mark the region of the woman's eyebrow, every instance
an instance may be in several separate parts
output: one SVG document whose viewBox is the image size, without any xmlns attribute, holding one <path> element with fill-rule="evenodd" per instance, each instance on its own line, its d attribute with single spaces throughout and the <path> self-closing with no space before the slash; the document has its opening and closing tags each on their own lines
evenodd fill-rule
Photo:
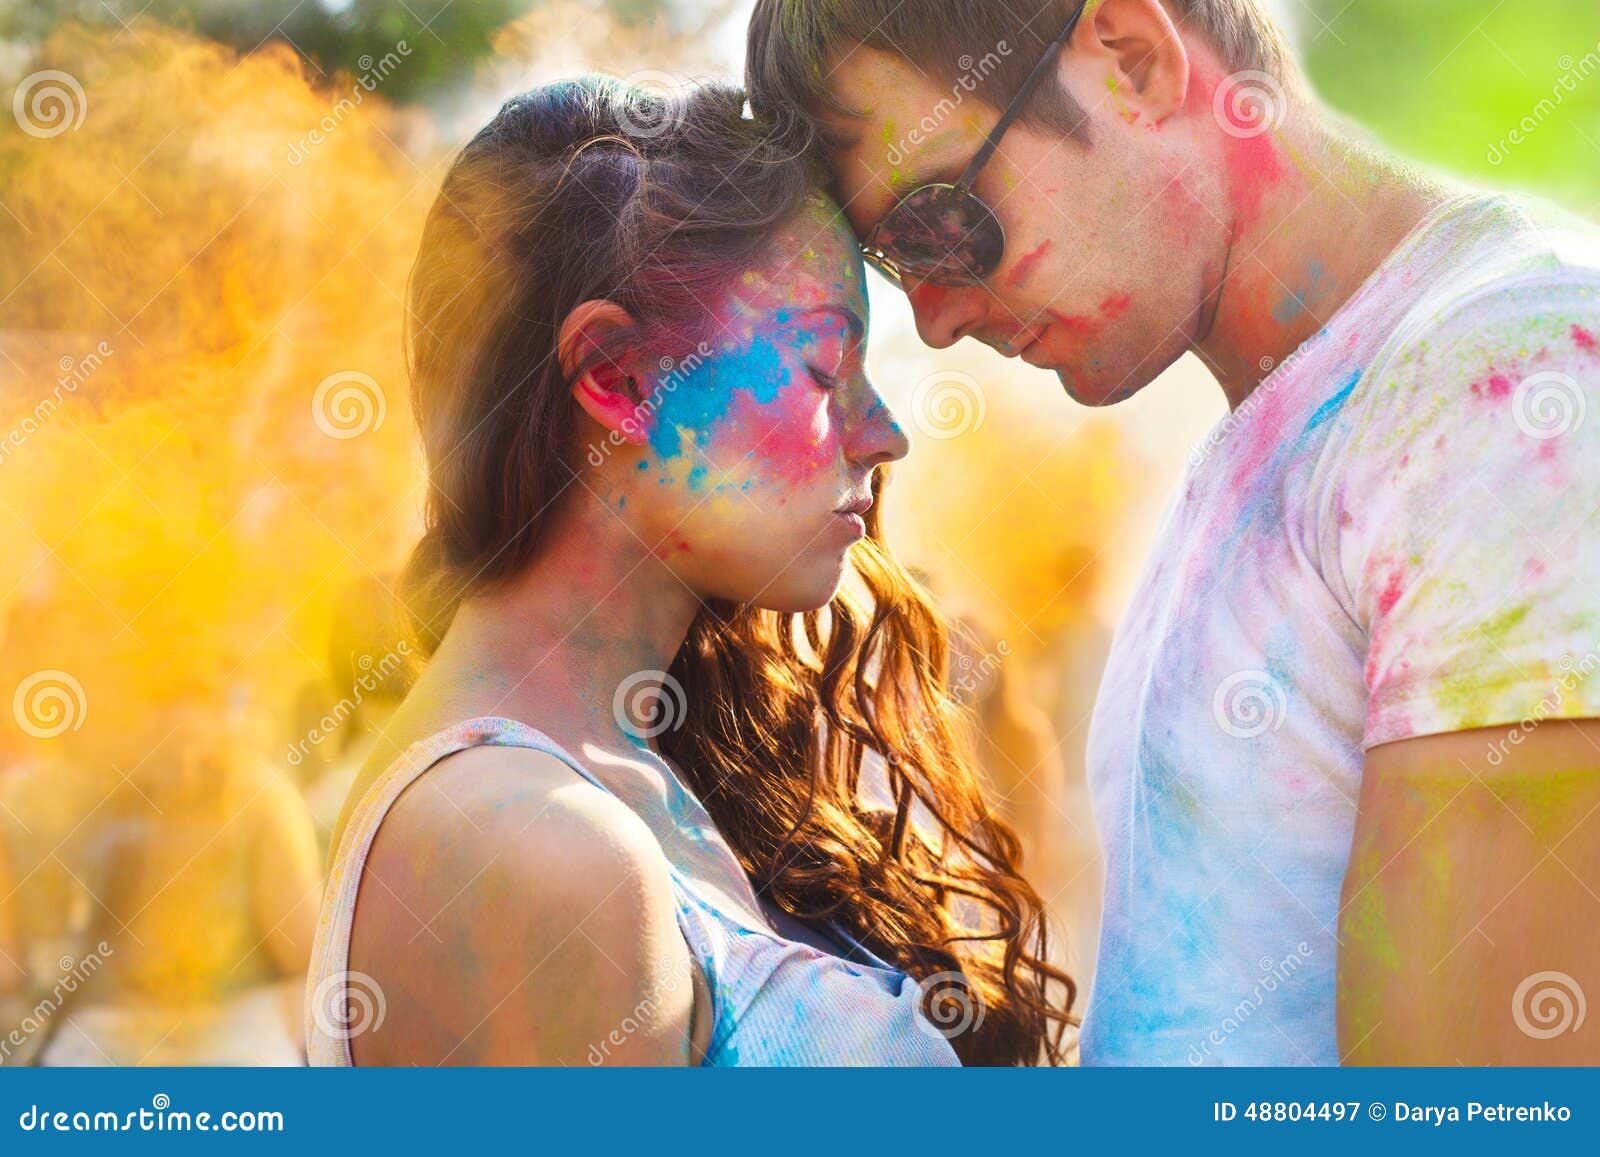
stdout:
<svg viewBox="0 0 1600 1157">
<path fill-rule="evenodd" d="M 842 320 L 849 332 L 851 345 L 858 345 L 864 341 L 866 330 L 865 323 L 852 307 L 840 304 L 827 304 L 807 310 L 803 316 L 826 315 L 835 316 Z"/>
</svg>

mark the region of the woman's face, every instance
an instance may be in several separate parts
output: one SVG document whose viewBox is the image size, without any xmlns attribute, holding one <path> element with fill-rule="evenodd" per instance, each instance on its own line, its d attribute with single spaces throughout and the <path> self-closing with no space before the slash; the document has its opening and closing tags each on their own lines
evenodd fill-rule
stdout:
<svg viewBox="0 0 1600 1157">
<path fill-rule="evenodd" d="M 715 303 L 709 335 L 692 356 L 644 364 L 653 373 L 639 376 L 641 440 L 609 464 L 604 500 L 698 596 L 724 598 L 787 612 L 815 609 L 830 600 L 842 577 L 847 550 L 862 537 L 875 466 L 905 456 L 909 443 L 862 369 L 868 309 L 858 248 L 832 203 L 818 197 L 779 229 L 763 260 L 737 277 L 722 302 Z"/>
</svg>

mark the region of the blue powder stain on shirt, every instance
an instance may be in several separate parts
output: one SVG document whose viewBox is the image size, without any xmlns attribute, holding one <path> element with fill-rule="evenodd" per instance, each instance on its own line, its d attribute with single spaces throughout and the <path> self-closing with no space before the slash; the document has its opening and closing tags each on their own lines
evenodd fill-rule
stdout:
<svg viewBox="0 0 1600 1157">
<path fill-rule="evenodd" d="M 1338 392 L 1324 402 L 1311 416 L 1303 430 L 1302 435 L 1308 434 L 1337 414 L 1360 381 L 1363 371 L 1359 368 L 1352 371 Z"/>
</svg>

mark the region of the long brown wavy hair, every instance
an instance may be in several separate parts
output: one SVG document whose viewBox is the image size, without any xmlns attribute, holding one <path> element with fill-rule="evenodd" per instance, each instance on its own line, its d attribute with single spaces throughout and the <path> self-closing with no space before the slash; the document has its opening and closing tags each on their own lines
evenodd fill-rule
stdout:
<svg viewBox="0 0 1600 1157">
<path fill-rule="evenodd" d="M 707 308 L 758 256 L 818 182 L 809 161 L 785 152 L 764 124 L 745 116 L 742 91 L 712 85 L 669 99 L 599 76 L 539 88 L 510 100 L 454 161 L 429 216 L 409 289 L 408 337 L 414 409 L 428 459 L 427 523 L 404 574 L 404 595 L 424 654 L 432 654 L 463 597 L 515 577 L 538 551 L 548 511 L 581 468 L 571 382 L 554 355 L 559 326 L 576 304 L 603 297 L 624 306 L 640 325 L 627 337 L 657 355 L 686 354 L 712 324 Z M 1044 904 L 1018 870 L 1020 841 L 987 805 L 947 684 L 947 631 L 924 592 L 882 546 L 876 503 L 838 595 L 820 610 L 795 616 L 722 601 L 705 602 L 670 670 L 687 693 L 687 718 L 656 741 L 705 806 L 759 891 L 799 920 L 835 923 L 923 984 L 927 1011 L 967 1064 L 1028 1064 L 1062 1060 L 1075 992 L 1071 979 L 1051 965 Z"/>
</svg>

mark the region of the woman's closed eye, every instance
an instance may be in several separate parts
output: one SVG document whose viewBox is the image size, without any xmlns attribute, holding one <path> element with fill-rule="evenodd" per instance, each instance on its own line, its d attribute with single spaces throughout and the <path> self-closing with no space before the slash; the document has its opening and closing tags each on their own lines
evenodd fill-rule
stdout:
<svg viewBox="0 0 1600 1157">
<path fill-rule="evenodd" d="M 841 380 L 835 373 L 824 370 L 812 365 L 808 365 L 808 371 L 815 382 L 822 388 L 826 390 L 836 390 L 841 384 Z"/>
</svg>

